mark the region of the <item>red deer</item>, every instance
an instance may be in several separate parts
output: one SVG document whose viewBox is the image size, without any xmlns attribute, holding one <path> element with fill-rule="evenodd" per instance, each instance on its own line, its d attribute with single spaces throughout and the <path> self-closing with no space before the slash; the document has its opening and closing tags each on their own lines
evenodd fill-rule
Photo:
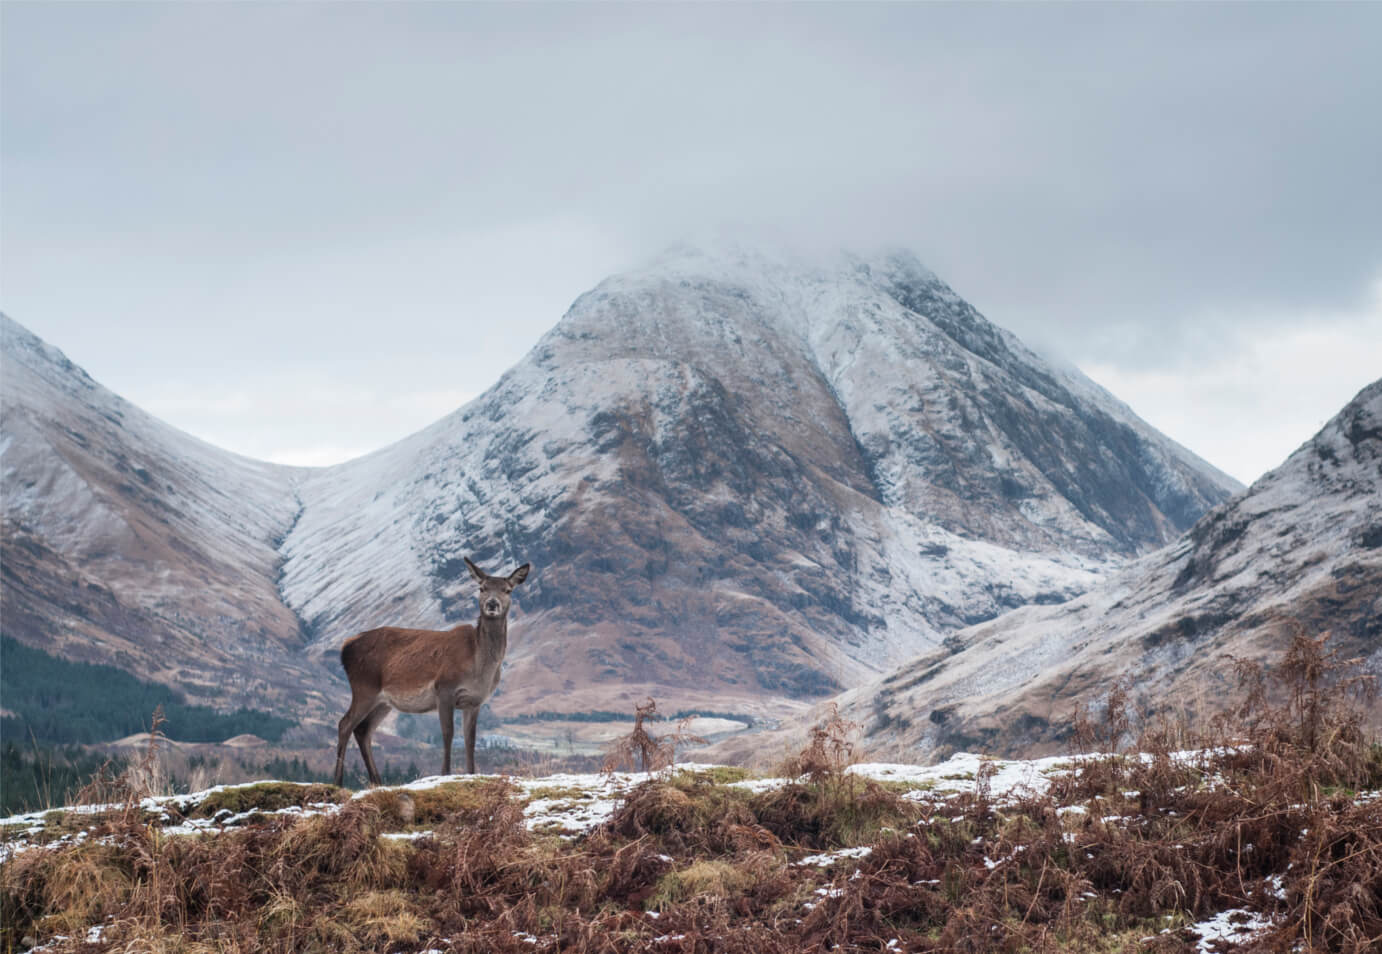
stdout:
<svg viewBox="0 0 1382 954">
<path fill-rule="evenodd" d="M 513 589 L 527 577 L 531 566 L 525 563 L 506 577 L 489 576 L 466 557 L 465 564 L 479 585 L 479 621 L 442 631 L 389 627 L 367 630 L 344 642 L 340 657 L 352 690 L 351 704 L 339 724 L 334 784 L 342 785 L 345 754 L 352 732 L 356 738 L 371 784 L 382 784 L 371 751 L 371 734 L 392 708 L 411 713 L 437 712 L 440 719 L 443 749 L 442 774 L 450 774 L 455 708 L 462 709 L 467 773 L 475 773 L 474 753 L 478 710 L 496 689 L 507 647 L 507 619 Z"/>
</svg>

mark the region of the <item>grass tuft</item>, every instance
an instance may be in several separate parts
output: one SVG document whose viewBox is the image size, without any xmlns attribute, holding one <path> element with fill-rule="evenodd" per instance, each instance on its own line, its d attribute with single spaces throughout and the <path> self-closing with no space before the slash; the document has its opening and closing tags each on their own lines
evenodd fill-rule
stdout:
<svg viewBox="0 0 1382 954">
<path fill-rule="evenodd" d="M 699 860 L 684 868 L 668 873 L 661 878 L 646 905 L 649 910 L 660 912 L 688 900 L 709 898 L 727 899 L 744 891 L 753 881 L 752 875 L 741 867 L 726 861 L 714 860 Z"/>
<path fill-rule="evenodd" d="M 430 919 L 418 910 L 413 899 L 399 889 L 382 891 L 370 891 L 350 901 L 345 907 L 342 920 L 362 942 L 378 947 L 390 947 L 401 944 L 416 944 L 431 927 Z"/>
</svg>

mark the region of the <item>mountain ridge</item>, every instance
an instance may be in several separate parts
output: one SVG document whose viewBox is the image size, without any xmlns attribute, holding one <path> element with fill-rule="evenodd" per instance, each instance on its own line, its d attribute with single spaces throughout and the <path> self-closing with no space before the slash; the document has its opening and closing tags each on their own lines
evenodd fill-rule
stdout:
<svg viewBox="0 0 1382 954">
<path fill-rule="evenodd" d="M 271 643 L 292 649 L 295 678 L 315 671 L 310 711 L 322 719 L 333 707 L 336 647 L 355 631 L 392 621 L 433 627 L 470 615 L 470 591 L 459 558 L 467 554 L 494 571 L 531 560 L 537 569 L 516 604 L 511 666 L 495 704 L 501 708 L 608 709 L 655 691 L 668 705 L 791 704 L 862 680 L 962 625 L 1024 603 L 1063 601 L 1083 591 L 1111 567 L 1172 537 L 1189 513 L 1227 497 L 1234 483 L 1152 429 L 1088 379 L 1052 367 L 976 312 L 910 255 L 808 267 L 748 252 L 728 264 L 683 252 L 596 285 L 489 391 L 421 431 L 363 457 L 329 468 L 278 468 L 190 446 L 183 483 L 165 482 L 181 499 L 224 508 L 243 481 L 256 519 L 220 512 L 257 600 L 273 594 Z M 91 422 L 109 402 L 54 386 L 42 395 L 12 388 L 6 375 L 5 399 L 43 427 L 12 435 L 7 412 L 2 466 L 38 487 L 61 455 L 39 450 L 70 416 Z M 23 517 L 47 551 L 33 557 L 29 574 L 70 581 L 87 555 L 63 536 L 64 513 L 39 519 L 6 497 L 6 519 Z M 73 450 L 110 461 L 133 458 L 121 440 L 153 441 L 158 472 L 176 471 L 173 429 L 101 430 L 109 446 Z M 154 491 L 131 504 L 153 536 L 179 540 L 184 533 Z M 114 464 L 96 474 L 106 498 L 120 498 L 128 481 Z M 154 590 L 166 556 L 125 570 Z M 939 328 L 944 323 L 1003 364 L 976 353 Z M 206 544 L 218 528 L 208 524 L 190 535 Z M 36 450 L 13 456 L 12 437 Z M 6 359 L 18 336 L 6 325 Z M 208 565 L 226 562 L 201 545 Z M 54 375 L 71 373 L 50 355 Z"/>
<path fill-rule="evenodd" d="M 1199 716 L 1237 696 L 1234 659 L 1269 661 L 1282 651 L 1298 627 L 1310 633 L 1332 631 L 1334 649 L 1363 658 L 1366 672 L 1382 674 L 1382 380 L 1369 384 L 1314 436 L 1244 492 L 1207 513 L 1181 539 L 1126 566 L 1084 594 L 1059 607 L 1030 606 L 955 633 L 948 650 L 920 656 L 888 674 L 840 696 L 841 710 L 865 727 L 864 744 L 879 754 L 939 758 L 951 749 L 979 746 L 994 752 L 1058 750 L 1079 706 L 1095 705 L 1118 679 L 1129 678 L 1133 701 L 1147 718 L 1176 707 Z"/>
<path fill-rule="evenodd" d="M 144 677 L 179 686 L 193 701 L 221 703 L 226 679 L 235 681 L 240 699 L 298 689 L 313 670 L 298 657 L 301 637 L 298 620 L 282 602 L 275 583 L 279 557 L 271 541 L 287 532 L 292 520 L 291 486 L 295 470 L 234 455 L 174 429 L 97 384 L 86 373 L 7 316 L 0 316 L 0 340 L 5 358 L 1 471 L 4 482 L 4 605 L 6 633 L 81 661 L 113 663 Z"/>
</svg>

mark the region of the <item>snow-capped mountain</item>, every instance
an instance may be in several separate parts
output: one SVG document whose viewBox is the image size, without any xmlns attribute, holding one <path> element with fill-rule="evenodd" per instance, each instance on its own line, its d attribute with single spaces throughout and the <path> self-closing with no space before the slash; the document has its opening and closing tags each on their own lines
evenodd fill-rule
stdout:
<svg viewBox="0 0 1382 954">
<path fill-rule="evenodd" d="M 232 632 L 267 659 L 289 646 L 298 668 L 335 670 L 339 642 L 373 624 L 450 625 L 474 615 L 463 554 L 496 572 L 530 560 L 536 570 L 517 596 L 508 668 L 495 706 L 509 711 L 615 709 L 650 692 L 666 705 L 730 706 L 806 697 L 857 684 L 966 625 L 1028 603 L 1059 603 L 1081 593 L 1126 559 L 1168 542 L 1237 485 L 1166 438 L 1076 371 L 1057 368 L 987 321 L 906 253 L 813 262 L 755 252 L 682 249 L 588 291 L 526 357 L 480 398 L 402 442 L 347 464 L 315 470 L 270 467 L 220 452 L 138 413 L 11 322 L 6 322 L 3 451 L 6 530 L 35 541 L 32 576 L 124 586 L 125 599 L 174 621 L 222 651 Z M 92 642 L 88 657 L 117 658 L 100 625 L 60 610 L 61 594 L 31 585 L 21 639 Z M 205 611 L 218 588 L 255 597 Z M 249 618 L 262 628 L 262 639 L 244 641 Z"/>
<path fill-rule="evenodd" d="M 1077 373 L 1057 370 L 980 316 L 912 258 L 901 254 L 818 265 L 747 252 L 712 255 L 685 249 L 593 288 L 490 392 L 420 434 L 368 458 L 312 475 L 300 487 L 307 509 L 285 543 L 284 593 L 327 653 L 394 600 L 404 618 L 455 619 L 471 610 L 462 554 L 498 568 L 531 559 L 537 569 L 520 599 L 526 636 L 513 646 L 500 704 L 604 709 L 611 694 L 653 692 L 688 705 L 712 696 L 811 695 L 856 682 L 964 625 L 1031 601 L 1060 602 L 1086 589 L 1110 563 L 1166 541 L 1230 491 L 1232 482 L 1158 434 Z"/>
<path fill-rule="evenodd" d="M 1233 658 L 1276 662 L 1296 625 L 1312 636 L 1330 630 L 1332 647 L 1363 660 L 1372 674 L 1382 674 L 1382 382 L 1370 385 L 1281 465 L 1231 501 L 1212 510 L 1179 540 L 1134 562 L 1082 596 L 1060 606 L 1023 608 L 953 634 L 949 649 L 920 656 L 878 680 L 840 696 L 842 710 L 865 727 L 867 748 L 882 755 L 932 758 L 954 748 L 1026 753 L 1057 748 L 1077 706 L 1099 703 L 1117 678 L 1129 677 L 1137 706 L 1151 712 L 1213 713 L 1238 694 Z"/>
</svg>

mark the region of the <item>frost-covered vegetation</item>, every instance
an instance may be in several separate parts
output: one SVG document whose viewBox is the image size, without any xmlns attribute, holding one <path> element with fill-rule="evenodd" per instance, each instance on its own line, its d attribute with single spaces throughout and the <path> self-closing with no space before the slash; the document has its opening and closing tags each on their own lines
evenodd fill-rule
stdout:
<svg viewBox="0 0 1382 954">
<path fill-rule="evenodd" d="M 744 951 L 1078 951 L 1153 950 L 1367 951 L 1382 932 L 1382 797 L 1382 752 L 1362 731 L 1363 680 L 1340 676 L 1323 642 L 1300 637 L 1272 679 L 1247 666 L 1248 701 L 1200 733 L 1162 723 L 1126 745 L 1125 694 L 1117 691 L 1078 727 L 1080 745 L 1101 745 L 1104 754 L 1004 762 L 965 754 L 931 767 L 856 763 L 850 725 L 837 717 L 816 728 L 802 751 L 770 778 L 720 766 L 685 764 L 644 773 L 432 779 L 360 792 L 275 781 L 178 796 L 148 797 L 132 775 L 88 792 L 87 805 L 5 819 L 0 879 L 4 949 L 196 951 Z"/>
</svg>

